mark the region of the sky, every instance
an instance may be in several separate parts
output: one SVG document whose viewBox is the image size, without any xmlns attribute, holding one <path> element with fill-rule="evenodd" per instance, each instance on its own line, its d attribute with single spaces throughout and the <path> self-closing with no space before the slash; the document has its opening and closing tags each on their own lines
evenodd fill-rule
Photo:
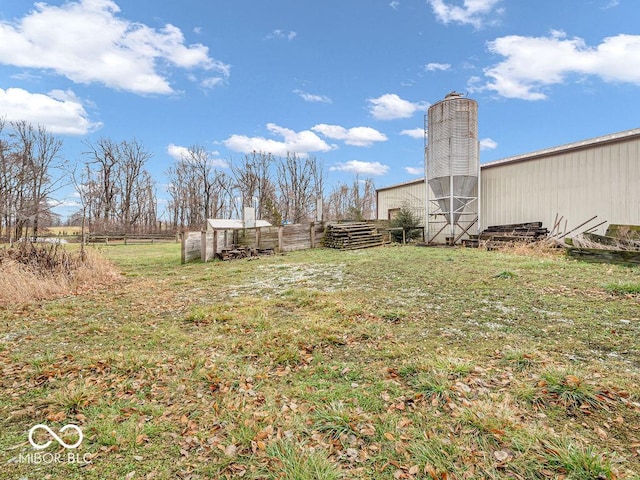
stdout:
<svg viewBox="0 0 640 480">
<path fill-rule="evenodd" d="M 283 156 L 289 151 L 321 159 L 327 172 L 327 189 L 341 182 L 352 183 L 355 178 L 373 178 L 377 188 L 419 178 L 424 174 L 424 117 L 429 106 L 456 90 L 479 102 L 480 163 L 640 127 L 640 3 L 636 0 L 331 0 L 79 0 L 38 2 L 6 0 L 0 2 L 0 117 L 42 125 L 63 141 L 63 154 L 69 162 L 83 162 L 87 144 L 104 137 L 117 142 L 136 139 L 154 156 L 146 166 L 157 182 L 159 199 L 166 198 L 164 172 L 192 145 L 209 150 L 221 171 L 250 151 L 264 151 Z M 77 200 L 70 185 L 58 192 L 60 203 L 56 210 L 63 214 L 73 212 Z"/>
</svg>

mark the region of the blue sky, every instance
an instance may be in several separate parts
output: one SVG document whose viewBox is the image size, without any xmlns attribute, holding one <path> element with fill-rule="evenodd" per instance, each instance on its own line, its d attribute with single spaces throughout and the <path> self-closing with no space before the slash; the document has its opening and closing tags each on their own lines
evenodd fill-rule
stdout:
<svg viewBox="0 0 640 480">
<path fill-rule="evenodd" d="M 70 161 L 82 160 L 85 143 L 105 137 L 116 141 L 138 139 L 154 156 L 147 166 L 158 183 L 158 196 L 163 197 L 164 172 L 187 146 L 200 145 L 215 153 L 221 167 L 255 149 L 282 155 L 289 151 L 323 159 L 329 184 L 352 182 L 356 174 L 373 178 L 378 187 L 418 178 L 422 173 L 424 115 L 428 107 L 455 89 L 478 101 L 481 163 L 640 126 L 640 3 L 636 0 L 324 0 L 315 2 L 300 0 L 96 0 L 52 1 L 45 2 L 9 1 L 0 2 L 0 117 L 43 125 L 64 141 L 64 156 Z M 70 188 L 59 193 L 71 210 L 74 197 Z"/>
</svg>

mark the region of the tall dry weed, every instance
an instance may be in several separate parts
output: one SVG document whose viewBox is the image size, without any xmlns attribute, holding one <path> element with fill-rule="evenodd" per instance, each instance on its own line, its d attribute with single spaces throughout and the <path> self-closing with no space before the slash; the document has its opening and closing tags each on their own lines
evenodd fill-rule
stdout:
<svg viewBox="0 0 640 480">
<path fill-rule="evenodd" d="M 50 298 L 113 282 L 119 277 L 119 273 L 110 262 L 93 252 L 84 251 L 84 261 L 79 252 L 71 252 L 57 245 L 39 245 L 27 243 L 0 250 L 0 304 L 23 303 Z"/>
</svg>

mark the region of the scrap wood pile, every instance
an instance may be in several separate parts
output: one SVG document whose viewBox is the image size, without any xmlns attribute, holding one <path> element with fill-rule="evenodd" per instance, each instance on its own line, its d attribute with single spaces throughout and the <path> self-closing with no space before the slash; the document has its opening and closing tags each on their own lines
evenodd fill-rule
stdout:
<svg viewBox="0 0 640 480">
<path fill-rule="evenodd" d="M 246 258 L 255 257 L 263 255 L 272 255 L 275 251 L 271 248 L 261 249 L 242 246 L 235 246 L 231 248 L 224 248 L 219 252 L 216 255 L 217 258 L 224 261 L 229 260 L 239 259 Z"/>
<path fill-rule="evenodd" d="M 607 229 L 605 235 L 598 235 L 593 233 L 585 232 L 566 240 L 567 252 L 569 256 L 586 260 L 610 263 L 633 264 L 633 265 L 640 264 L 640 226 L 632 225 L 619 225 L 611 224 Z"/>
<path fill-rule="evenodd" d="M 501 225 L 491 226 L 482 231 L 479 236 L 479 240 L 484 243 L 489 250 L 497 248 L 504 245 L 519 242 L 534 242 L 546 239 L 549 233 L 548 229 L 543 227 L 541 222 L 530 222 L 526 223 L 522 223 Z"/>
<path fill-rule="evenodd" d="M 383 234 L 378 232 L 375 226 L 365 222 L 349 222 L 351 223 L 329 224 L 326 227 L 324 237 L 324 245 L 329 248 L 346 249 L 358 249 L 379 246 L 384 244 Z"/>
</svg>

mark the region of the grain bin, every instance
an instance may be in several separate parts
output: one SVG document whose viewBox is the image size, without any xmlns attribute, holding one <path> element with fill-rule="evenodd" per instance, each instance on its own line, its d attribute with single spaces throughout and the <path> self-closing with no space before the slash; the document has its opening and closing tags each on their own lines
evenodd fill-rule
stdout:
<svg viewBox="0 0 640 480">
<path fill-rule="evenodd" d="M 477 224 L 479 211 L 478 204 L 479 151 L 477 119 L 478 106 L 476 102 L 453 91 L 442 100 L 434 104 L 428 109 L 426 127 L 428 131 L 428 140 L 425 151 L 427 190 L 427 226 L 426 236 L 430 242 L 443 232 L 447 237 L 447 243 L 453 244 L 463 235 L 471 230 L 472 224 Z"/>
</svg>

